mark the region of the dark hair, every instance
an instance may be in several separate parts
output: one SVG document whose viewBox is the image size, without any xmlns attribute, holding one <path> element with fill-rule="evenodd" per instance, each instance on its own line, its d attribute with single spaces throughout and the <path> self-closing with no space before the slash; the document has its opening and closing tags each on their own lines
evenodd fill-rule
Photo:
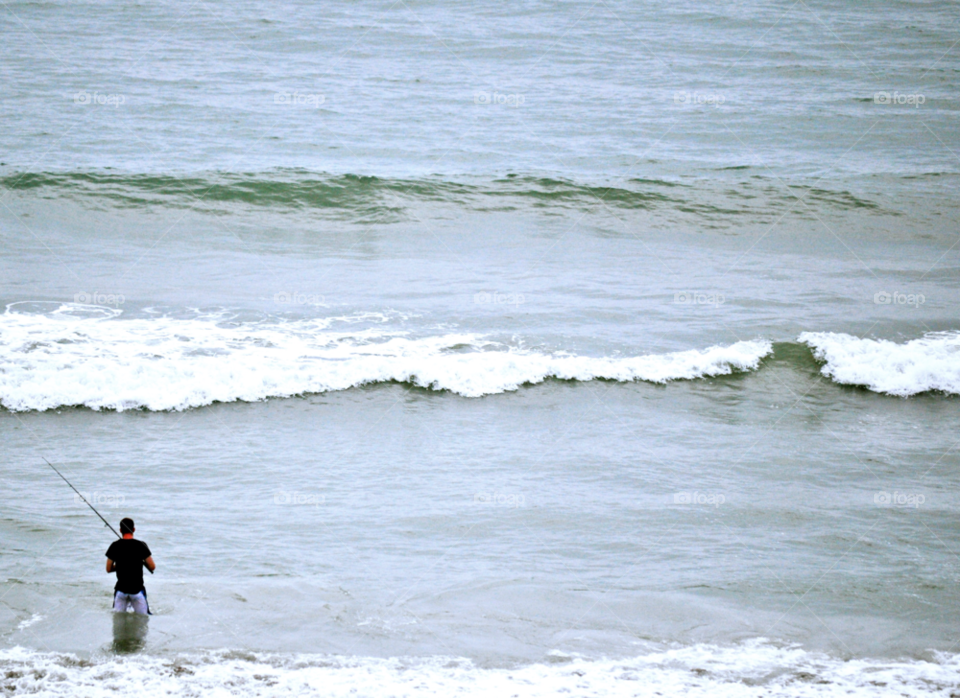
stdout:
<svg viewBox="0 0 960 698">
<path fill-rule="evenodd" d="M 123 518 L 120 523 L 120 530 L 122 534 L 132 534 L 134 531 L 134 521 L 129 518 Z"/>
</svg>

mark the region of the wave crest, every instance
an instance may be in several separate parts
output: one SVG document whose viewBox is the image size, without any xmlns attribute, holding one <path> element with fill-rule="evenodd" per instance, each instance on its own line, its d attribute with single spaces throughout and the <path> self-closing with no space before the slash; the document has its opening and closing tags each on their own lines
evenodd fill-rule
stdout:
<svg viewBox="0 0 960 698">
<path fill-rule="evenodd" d="M 472 397 L 501 393 L 549 379 L 665 382 L 714 376 L 756 369 L 773 348 L 769 341 L 759 340 L 673 353 L 617 358 L 539 352 L 493 342 L 472 334 L 450 334 L 422 337 L 377 328 L 348 332 L 330 329 L 338 318 L 280 323 L 224 323 L 166 318 L 85 320 L 62 316 L 7 313 L 0 317 L 0 405 L 11 410 L 45 410 L 63 406 L 83 406 L 94 409 L 182 410 L 218 402 L 249 401 L 347 389 L 372 383 L 395 382 Z"/>
<path fill-rule="evenodd" d="M 297 169 L 276 169 L 257 172 L 203 172 L 186 174 L 128 173 L 97 171 L 53 172 L 16 172 L 0 177 L 0 190 L 69 198 L 93 205 L 123 208 L 157 206 L 221 213 L 235 210 L 270 209 L 280 212 L 311 211 L 346 220 L 360 219 L 387 223 L 406 219 L 408 208 L 426 204 L 446 204 L 477 211 L 549 210 L 566 209 L 584 212 L 596 212 L 612 208 L 628 211 L 670 210 L 700 216 L 715 222 L 730 216 L 758 216 L 762 220 L 785 214 L 784 205 L 793 205 L 798 194 L 834 211 L 866 209 L 876 213 L 896 214 L 847 191 L 794 185 L 789 196 L 770 184 L 744 181 L 717 189 L 700 182 L 693 184 L 653 179 L 634 179 L 592 183 L 563 178 L 510 174 L 503 177 L 419 178 L 396 178 L 346 174 L 326 174 Z"/>
<path fill-rule="evenodd" d="M 811 347 L 816 359 L 825 363 L 820 372 L 839 383 L 866 387 L 875 392 L 904 397 L 932 391 L 941 391 L 948 394 L 960 394 L 960 332 L 929 333 L 923 337 L 900 344 L 888 340 L 864 339 L 841 333 L 807 333 L 800 334 L 799 340 Z"/>
</svg>

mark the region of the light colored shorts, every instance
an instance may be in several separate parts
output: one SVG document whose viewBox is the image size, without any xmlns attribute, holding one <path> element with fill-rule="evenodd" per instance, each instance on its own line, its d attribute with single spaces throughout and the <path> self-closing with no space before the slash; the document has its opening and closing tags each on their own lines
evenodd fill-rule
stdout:
<svg viewBox="0 0 960 698">
<path fill-rule="evenodd" d="M 143 591 L 133 594 L 127 594 L 119 591 L 115 592 L 114 611 L 121 612 L 126 612 L 131 606 L 136 614 L 148 614 L 148 607 L 146 598 Z"/>
</svg>

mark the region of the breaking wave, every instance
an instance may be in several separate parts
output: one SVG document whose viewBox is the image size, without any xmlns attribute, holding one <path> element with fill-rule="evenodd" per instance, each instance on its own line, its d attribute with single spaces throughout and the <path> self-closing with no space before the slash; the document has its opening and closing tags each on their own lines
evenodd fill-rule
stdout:
<svg viewBox="0 0 960 698">
<path fill-rule="evenodd" d="M 548 353 L 492 341 L 473 334 L 443 334 L 421 337 L 377 327 L 357 330 L 351 328 L 362 316 L 270 323 L 225 323 L 202 319 L 126 319 L 96 314 L 97 307 L 69 304 L 64 312 L 44 315 L 10 312 L 0 316 L 0 405 L 14 411 L 45 410 L 63 406 L 83 406 L 94 409 L 182 410 L 218 402 L 250 401 L 348 389 L 373 383 L 394 382 L 471 397 L 501 393 L 549 379 L 669 382 L 755 370 L 772 349 L 769 341 L 757 340 L 703 349 L 628 357 L 591 357 L 560 352 Z"/>
<path fill-rule="evenodd" d="M 274 695 L 323 696 L 419 695 L 424 696 L 514 696 L 521 698 L 562 695 L 595 696 L 707 696 L 714 698 L 879 695 L 918 697 L 951 695 L 960 680 L 960 662 L 956 655 L 938 654 L 931 660 L 840 659 L 791 646 L 779 647 L 759 639 L 732 646 L 696 645 L 659 651 L 633 658 L 591 660 L 552 652 L 544 662 L 505 668 L 479 667 L 468 659 L 454 657 L 390 658 L 268 654 L 226 651 L 160 656 L 145 654 L 124 657 L 96 656 L 86 660 L 70 654 L 38 652 L 17 647 L 0 651 L 0 670 L 4 671 L 6 688 L 17 695 L 83 696 L 150 695 L 181 696 L 212 695 L 251 696 Z"/>
<path fill-rule="evenodd" d="M 838 333 L 802 333 L 798 343 L 779 343 L 758 339 L 675 352 L 629 356 L 588 356 L 563 351 L 526 348 L 523 343 L 498 341 L 473 333 L 418 334 L 398 328 L 382 314 L 370 313 L 308 320 L 234 322 L 215 317 L 120 319 L 118 310 L 79 304 L 61 304 L 56 311 L 43 314 L 7 310 L 0 318 L 0 406 L 13 411 L 45 410 L 70 406 L 115 410 L 142 409 L 157 411 L 193 409 L 218 402 L 255 401 L 350 389 L 371 384 L 395 382 L 433 391 L 447 391 L 471 398 L 513 391 L 548 380 L 668 383 L 672 381 L 705 379 L 758 370 L 766 358 L 805 371 L 817 370 L 838 384 L 861 386 L 878 393 L 904 397 L 930 392 L 960 394 L 960 332 L 933 333 L 901 344 L 883 339 L 866 339 Z"/>
<path fill-rule="evenodd" d="M 838 383 L 866 387 L 875 392 L 904 397 L 932 391 L 939 391 L 950 394 L 960 394 L 960 332 L 931 333 L 902 344 L 880 339 L 864 339 L 841 333 L 808 333 L 800 334 L 799 340 L 813 349 L 814 357 L 823 363 L 822 373 Z"/>
</svg>

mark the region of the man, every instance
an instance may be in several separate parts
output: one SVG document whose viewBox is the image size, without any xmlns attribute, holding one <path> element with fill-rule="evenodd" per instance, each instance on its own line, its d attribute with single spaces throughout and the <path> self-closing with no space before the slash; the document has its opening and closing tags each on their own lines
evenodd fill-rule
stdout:
<svg viewBox="0 0 960 698">
<path fill-rule="evenodd" d="M 148 614 L 149 612 L 143 580 L 143 565 L 147 567 L 151 573 L 156 569 L 148 545 L 132 537 L 135 530 L 133 519 L 125 518 L 119 523 L 122 539 L 114 541 L 106 552 L 107 559 L 106 568 L 107 573 L 117 572 L 117 582 L 115 586 L 114 611 L 125 612 L 131 606 L 136 614 Z"/>
</svg>

